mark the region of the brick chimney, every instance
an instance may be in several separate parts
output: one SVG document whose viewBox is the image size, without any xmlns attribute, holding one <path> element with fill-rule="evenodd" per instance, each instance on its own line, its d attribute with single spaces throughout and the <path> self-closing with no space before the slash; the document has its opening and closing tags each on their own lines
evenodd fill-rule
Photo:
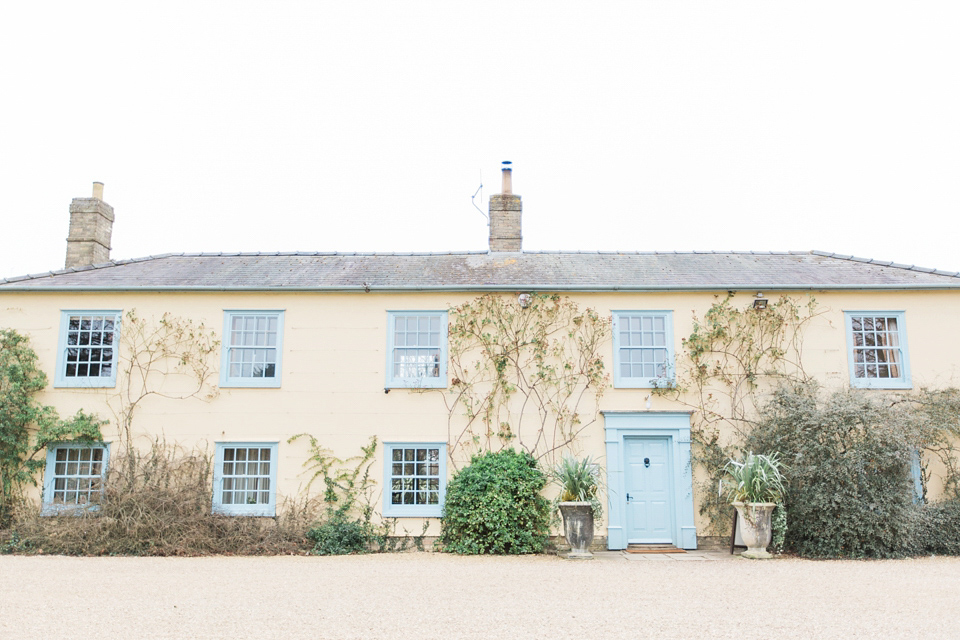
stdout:
<svg viewBox="0 0 960 640">
<path fill-rule="evenodd" d="M 521 196 L 512 194 L 512 175 L 511 162 L 504 161 L 502 171 L 502 194 L 491 195 L 489 203 L 489 252 L 522 252 L 522 234 L 521 223 L 522 209 Z"/>
<path fill-rule="evenodd" d="M 114 212 L 112 207 L 103 201 L 103 183 L 93 182 L 93 196 L 89 198 L 74 198 L 70 205 L 70 221 L 65 264 L 66 268 L 76 267 L 108 262 L 110 258 L 112 227 L 114 220 Z"/>
</svg>

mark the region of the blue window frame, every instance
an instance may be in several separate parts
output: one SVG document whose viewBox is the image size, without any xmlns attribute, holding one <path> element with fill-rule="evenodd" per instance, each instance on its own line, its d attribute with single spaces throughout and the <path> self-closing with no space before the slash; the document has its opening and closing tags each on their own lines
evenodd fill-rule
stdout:
<svg viewBox="0 0 960 640">
<path fill-rule="evenodd" d="M 61 312 L 61 320 L 56 371 L 54 381 L 54 387 L 89 387 L 93 388 L 112 387 L 116 386 L 118 345 L 121 311 L 78 310 Z"/>
<path fill-rule="evenodd" d="M 388 334 L 386 388 L 443 388 L 447 386 L 447 311 L 388 311 Z"/>
<path fill-rule="evenodd" d="M 109 445 L 104 443 L 64 443 L 47 446 L 43 493 L 43 513 L 49 515 L 67 512 L 98 509 L 103 493 L 103 485 L 109 457 Z"/>
<path fill-rule="evenodd" d="M 674 376 L 674 348 L 672 311 L 613 311 L 614 384 L 614 388 L 653 388 L 672 384 Z"/>
<path fill-rule="evenodd" d="M 275 388 L 281 386 L 283 326 L 284 312 L 277 310 L 226 310 L 225 317 L 221 359 L 220 387 L 260 387 Z"/>
<path fill-rule="evenodd" d="M 905 323 L 905 313 L 901 311 L 845 311 L 845 318 L 851 386 L 863 388 L 898 389 L 911 388 L 911 382 Z"/>
<path fill-rule="evenodd" d="M 217 442 L 216 446 L 213 493 L 213 512 L 221 514 L 232 515 L 272 517 L 276 515 L 276 483 L 278 442 Z"/>
<path fill-rule="evenodd" d="M 385 456 L 385 467 L 384 476 L 388 489 L 385 493 L 383 513 L 384 517 L 441 517 L 446 486 L 446 443 L 436 443 L 386 442 L 384 446 Z"/>
</svg>

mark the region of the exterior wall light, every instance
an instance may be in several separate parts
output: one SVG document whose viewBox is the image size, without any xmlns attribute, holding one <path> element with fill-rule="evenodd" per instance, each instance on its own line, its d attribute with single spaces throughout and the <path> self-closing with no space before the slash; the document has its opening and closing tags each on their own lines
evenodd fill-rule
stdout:
<svg viewBox="0 0 960 640">
<path fill-rule="evenodd" d="M 530 293 L 522 293 L 518 295 L 517 299 L 520 306 L 525 309 L 529 307 L 532 303 L 533 297 Z"/>
<path fill-rule="evenodd" d="M 767 308 L 768 304 L 768 300 L 764 297 L 762 292 L 758 292 L 755 297 L 756 298 L 753 303 L 753 308 L 757 310 L 763 310 Z"/>
</svg>

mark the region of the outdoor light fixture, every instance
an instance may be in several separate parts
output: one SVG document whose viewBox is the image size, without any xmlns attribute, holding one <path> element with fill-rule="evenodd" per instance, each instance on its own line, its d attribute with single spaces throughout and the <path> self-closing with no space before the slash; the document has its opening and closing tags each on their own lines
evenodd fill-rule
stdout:
<svg viewBox="0 0 960 640">
<path fill-rule="evenodd" d="M 763 297 L 763 292 L 758 292 L 755 297 L 753 304 L 754 309 L 761 310 L 766 309 L 768 304 L 768 300 Z"/>
<path fill-rule="evenodd" d="M 518 302 L 522 308 L 526 309 L 531 305 L 533 298 L 530 293 L 520 293 L 517 298 Z"/>
</svg>

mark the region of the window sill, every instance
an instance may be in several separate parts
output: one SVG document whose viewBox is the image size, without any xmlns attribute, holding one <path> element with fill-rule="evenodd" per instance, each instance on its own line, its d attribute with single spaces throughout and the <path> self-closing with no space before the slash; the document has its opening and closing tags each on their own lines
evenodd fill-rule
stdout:
<svg viewBox="0 0 960 640">
<path fill-rule="evenodd" d="M 75 381 L 61 380 L 54 380 L 53 388 L 88 388 L 93 389 L 112 388 L 116 387 L 116 379 L 80 379 Z"/>
<path fill-rule="evenodd" d="M 223 389 L 232 388 L 274 389 L 282 387 L 279 379 L 275 379 L 267 382 L 259 381 L 253 382 L 249 380 L 224 380 L 220 382 L 219 387 Z"/>
<path fill-rule="evenodd" d="M 261 517 L 272 518 L 276 516 L 276 510 L 273 506 L 250 509 L 229 508 L 218 506 L 213 507 L 213 513 L 216 515 L 235 517 Z"/>
<path fill-rule="evenodd" d="M 428 508 L 416 508 L 405 509 L 401 508 L 391 509 L 385 508 L 383 512 L 383 517 L 388 518 L 438 518 L 442 517 L 442 507 L 438 508 L 433 506 Z"/>
<path fill-rule="evenodd" d="M 387 382 L 385 389 L 443 389 L 448 387 L 447 382 L 438 380 L 393 380 Z"/>
<path fill-rule="evenodd" d="M 909 381 L 897 381 L 893 380 L 885 381 L 865 381 L 861 379 L 856 379 L 851 381 L 851 387 L 859 389 L 897 390 L 913 389 L 913 384 Z"/>
<path fill-rule="evenodd" d="M 613 389 L 646 389 L 650 390 L 657 389 L 671 389 L 677 387 L 674 380 L 655 381 L 650 379 L 621 379 L 614 382 Z"/>
</svg>

